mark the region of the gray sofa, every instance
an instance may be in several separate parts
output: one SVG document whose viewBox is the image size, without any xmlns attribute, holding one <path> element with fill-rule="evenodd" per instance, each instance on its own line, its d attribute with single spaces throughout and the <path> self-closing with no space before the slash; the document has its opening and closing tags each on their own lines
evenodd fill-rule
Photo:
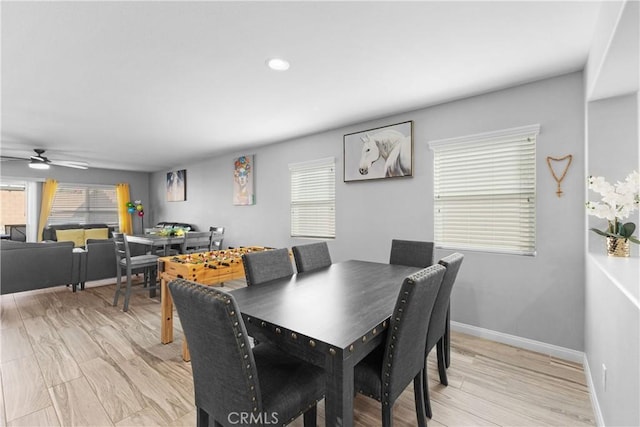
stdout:
<svg viewBox="0 0 640 427">
<path fill-rule="evenodd" d="M 113 239 L 104 240 L 102 239 L 87 239 L 85 249 L 81 254 L 80 269 L 80 282 L 82 290 L 86 281 L 98 280 L 116 277 L 117 271 L 115 251 L 115 247 Z"/>
<path fill-rule="evenodd" d="M 6 294 L 63 285 L 72 285 L 74 293 L 80 281 L 80 270 L 81 254 L 73 251 L 74 247 L 72 242 L 53 242 L 33 243 L 2 240 L 0 244 L 0 294 Z"/>
<path fill-rule="evenodd" d="M 109 237 L 113 237 L 114 227 L 111 227 L 104 223 L 88 224 L 66 223 L 68 224 L 51 225 L 44 228 L 42 234 L 42 241 L 56 241 L 58 240 L 56 232 L 58 230 L 85 229 L 98 229 L 107 228 Z"/>
</svg>

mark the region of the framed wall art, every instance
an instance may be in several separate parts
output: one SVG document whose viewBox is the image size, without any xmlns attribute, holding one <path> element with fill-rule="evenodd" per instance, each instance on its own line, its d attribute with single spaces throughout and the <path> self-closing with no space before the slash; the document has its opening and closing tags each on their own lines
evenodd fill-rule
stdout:
<svg viewBox="0 0 640 427">
<path fill-rule="evenodd" d="M 413 120 L 400 123 L 344 135 L 344 163 L 344 182 L 401 177 L 413 177 Z"/>
<path fill-rule="evenodd" d="M 234 159 L 234 169 L 233 176 L 234 180 L 233 195 L 233 204 L 243 206 L 255 204 L 255 197 L 253 181 L 254 173 L 254 155 L 245 155 Z"/>
<path fill-rule="evenodd" d="M 186 170 L 179 170 L 167 173 L 166 186 L 166 201 L 186 201 Z"/>
</svg>

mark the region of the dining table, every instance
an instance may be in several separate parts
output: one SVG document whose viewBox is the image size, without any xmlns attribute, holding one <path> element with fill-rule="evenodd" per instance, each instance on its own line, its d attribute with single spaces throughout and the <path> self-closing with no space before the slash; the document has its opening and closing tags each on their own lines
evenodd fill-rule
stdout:
<svg viewBox="0 0 640 427">
<path fill-rule="evenodd" d="M 385 340 L 390 318 L 404 278 L 420 270 L 416 267 L 356 260 L 335 263 L 324 268 L 229 291 L 236 300 L 249 335 L 259 341 L 274 343 L 282 350 L 324 369 L 326 374 L 325 417 L 327 426 L 353 426 L 354 366 Z M 173 341 L 173 303 L 167 284 L 163 282 L 162 291 L 163 306 L 161 328 L 161 342 L 167 344 Z"/>
<path fill-rule="evenodd" d="M 184 235 L 180 236 L 171 236 L 167 235 L 165 236 L 158 234 L 133 234 L 126 236 L 128 242 L 140 244 L 152 247 L 162 247 L 163 249 L 164 256 L 168 256 L 170 252 L 171 245 L 176 244 L 181 244 L 185 239 Z"/>
<path fill-rule="evenodd" d="M 326 371 L 325 419 L 328 426 L 353 426 L 354 366 L 386 339 L 386 332 L 403 279 L 420 269 L 415 267 L 354 260 L 348 260 L 315 271 L 296 274 L 290 277 L 271 281 L 260 285 L 249 286 L 231 291 L 239 307 L 249 335 L 260 341 L 270 341 L 285 351 L 322 368 Z"/>
</svg>

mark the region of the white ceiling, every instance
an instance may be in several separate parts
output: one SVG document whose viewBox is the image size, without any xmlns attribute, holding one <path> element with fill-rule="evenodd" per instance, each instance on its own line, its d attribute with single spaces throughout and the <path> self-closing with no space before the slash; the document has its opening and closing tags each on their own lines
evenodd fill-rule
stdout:
<svg viewBox="0 0 640 427">
<path fill-rule="evenodd" d="M 45 148 L 51 159 L 87 161 L 93 167 L 146 171 L 164 170 L 201 158 L 275 142 L 581 69 L 585 65 L 601 2 L 590 1 L 474 2 L 266 2 L 17 2 L 1 1 L 2 155 L 29 155 L 32 148 Z M 265 67 L 265 59 L 280 55 L 292 63 L 288 72 L 275 72 Z"/>
</svg>

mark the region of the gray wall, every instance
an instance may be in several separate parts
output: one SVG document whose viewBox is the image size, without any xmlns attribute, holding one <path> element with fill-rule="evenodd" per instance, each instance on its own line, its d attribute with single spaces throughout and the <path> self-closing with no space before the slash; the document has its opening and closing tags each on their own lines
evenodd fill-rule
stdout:
<svg viewBox="0 0 640 427">
<path fill-rule="evenodd" d="M 150 203 L 153 221 L 172 221 L 191 222 L 203 229 L 215 224 L 227 227 L 225 245 L 251 245 L 288 246 L 306 242 L 289 236 L 289 185 L 288 164 L 331 156 L 336 158 L 337 236 L 329 245 L 334 261 L 355 258 L 387 262 L 391 238 L 433 240 L 433 199 L 432 154 L 427 147 L 427 141 L 539 123 L 541 127 L 537 148 L 537 257 L 468 252 L 452 297 L 452 318 L 456 321 L 576 350 L 583 350 L 584 290 L 584 102 L 582 72 L 562 76 L 301 138 L 249 151 L 238 152 L 192 164 L 175 165 L 175 169 L 187 168 L 187 202 L 165 202 L 165 171 L 153 174 L 151 180 Z M 344 134 L 400 122 L 414 120 L 415 177 L 411 178 L 349 183 L 342 182 L 342 139 Z M 255 154 L 255 187 L 257 204 L 253 206 L 232 206 L 232 158 L 244 154 Z M 555 183 L 547 168 L 545 156 L 558 157 L 573 153 L 574 161 L 563 183 L 564 197 L 558 198 L 555 193 Z M 438 251 L 436 257 L 445 255 L 445 251 Z"/>
<path fill-rule="evenodd" d="M 149 182 L 150 174 L 138 172 L 122 171 L 92 168 L 84 170 L 53 166 L 48 170 L 42 171 L 29 168 L 27 162 L 17 161 L 3 162 L 0 166 L 0 176 L 4 179 L 13 179 L 27 181 L 35 181 L 42 182 L 48 178 L 56 179 L 58 182 L 65 183 L 99 184 L 106 185 L 114 185 L 118 183 L 127 182 L 130 184 L 130 193 L 133 200 L 141 200 L 145 208 L 145 215 L 147 211 L 149 196 Z M 134 231 L 142 231 L 140 219 L 136 216 L 133 221 L 134 225 Z M 145 227 L 147 223 L 147 218 L 145 218 Z"/>
<path fill-rule="evenodd" d="M 605 255 L 605 239 L 585 230 L 586 239 L 585 330 L 585 359 L 598 425 L 624 426 L 640 426 L 640 306 L 638 302 L 638 280 L 640 269 L 637 245 L 631 244 L 632 259 L 610 258 Z M 588 174 L 606 177 L 610 183 L 623 179 L 633 170 L 640 170 L 640 102 L 639 87 L 640 41 L 638 35 L 640 20 L 640 9 L 637 1 L 603 3 L 586 68 L 586 122 L 587 128 L 586 149 Z M 588 216 L 588 227 L 604 228 L 607 221 Z M 629 220 L 639 225 L 640 213 L 636 212 Z M 588 199 L 597 200 L 597 194 L 588 190 Z M 606 388 L 604 382 L 606 365 Z"/>
<path fill-rule="evenodd" d="M 588 151 L 588 171 L 587 175 L 604 176 L 609 183 L 614 184 L 618 181 L 623 181 L 633 171 L 638 169 L 639 144 L 638 112 L 638 94 L 634 93 L 590 102 L 587 104 L 588 124 L 587 123 L 589 144 Z M 590 231 L 588 241 L 588 250 L 602 253 L 606 248 L 605 239 Z M 603 230 L 607 227 L 607 221 L 593 216 L 588 216 L 588 228 L 594 227 Z M 594 201 L 601 201 L 601 195 L 589 190 L 588 199 Z M 627 221 L 639 225 L 640 214 L 636 211 Z M 638 245 L 631 245 L 632 256 L 638 256 Z"/>
<path fill-rule="evenodd" d="M 611 260 L 602 254 L 592 258 L 591 254 L 587 258 L 587 269 L 585 335 L 585 351 L 593 386 L 592 393 L 597 400 L 601 419 L 599 425 L 620 426 L 640 426 L 640 308 L 637 302 L 637 290 L 635 302 L 620 289 L 627 285 L 637 289 L 638 267 L 638 259 L 619 259 Z M 635 277 L 635 283 L 631 279 L 626 283 L 616 282 L 608 268 L 612 268 L 611 263 L 627 263 L 635 261 L 635 274 L 629 270 L 628 278 Z M 606 384 L 603 369 L 606 365 Z"/>
</svg>

